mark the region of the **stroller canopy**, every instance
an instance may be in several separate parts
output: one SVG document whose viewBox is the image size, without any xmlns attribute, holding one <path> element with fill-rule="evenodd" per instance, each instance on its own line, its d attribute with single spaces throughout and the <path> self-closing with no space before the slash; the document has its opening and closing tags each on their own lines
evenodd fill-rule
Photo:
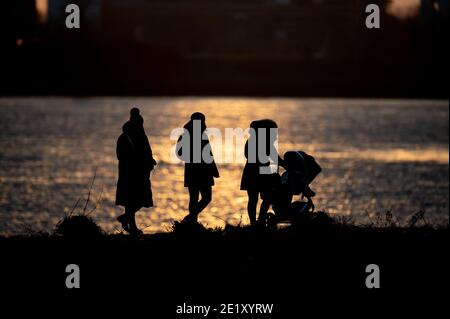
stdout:
<svg viewBox="0 0 450 319">
<path fill-rule="evenodd" d="M 309 184 L 319 175 L 322 170 L 320 166 L 316 161 L 315 158 L 303 151 L 287 151 L 284 155 L 285 166 L 287 172 L 295 172 L 299 173 L 302 177 L 303 181 L 307 184 Z"/>
</svg>

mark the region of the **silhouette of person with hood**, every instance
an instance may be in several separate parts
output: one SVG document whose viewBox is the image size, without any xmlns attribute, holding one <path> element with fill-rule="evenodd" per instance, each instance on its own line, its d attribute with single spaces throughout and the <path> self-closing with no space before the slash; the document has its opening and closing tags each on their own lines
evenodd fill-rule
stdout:
<svg viewBox="0 0 450 319">
<path fill-rule="evenodd" d="M 272 194 L 274 189 L 279 182 L 278 165 L 284 166 L 284 161 L 279 155 L 275 147 L 275 142 L 277 138 L 277 134 L 271 134 L 271 129 L 277 129 L 277 125 L 275 121 L 268 119 L 253 121 L 250 125 L 250 136 L 245 145 L 244 153 L 247 160 L 243 172 L 240 190 L 247 190 L 248 198 L 248 203 L 247 208 L 251 226 L 256 226 L 257 204 L 260 196 L 262 201 L 258 218 L 258 223 L 264 224 L 266 219 L 267 213 L 272 201 Z M 271 162 L 276 164 L 276 168 L 273 172 L 269 172 Z M 265 136 L 260 136 L 265 133 Z M 252 147 L 250 149 L 249 143 Z"/>
<path fill-rule="evenodd" d="M 138 229 L 135 219 L 135 214 L 143 207 L 153 207 L 153 203 L 150 179 L 150 173 L 157 164 L 153 157 L 152 150 L 143 126 L 144 121 L 138 108 L 132 108 L 130 112 L 130 120 L 125 123 L 122 128 L 123 132 L 118 138 L 116 152 L 119 163 L 119 175 L 117 184 L 116 199 L 115 204 L 120 205 L 125 207 L 125 212 L 117 218 L 124 230 L 131 234 L 135 235 L 142 234 L 142 231 Z"/>
<path fill-rule="evenodd" d="M 212 199 L 212 187 L 214 184 L 214 178 L 219 178 L 219 172 L 214 160 L 210 144 L 206 131 L 205 115 L 199 112 L 196 112 L 191 115 L 191 119 L 184 127 L 184 132 L 178 140 L 176 149 L 177 155 L 181 160 L 185 162 L 184 186 L 188 188 L 190 198 L 189 203 L 189 213 L 183 220 L 187 222 L 197 222 L 198 215 L 205 209 Z M 201 200 L 198 199 L 201 194 Z"/>
</svg>

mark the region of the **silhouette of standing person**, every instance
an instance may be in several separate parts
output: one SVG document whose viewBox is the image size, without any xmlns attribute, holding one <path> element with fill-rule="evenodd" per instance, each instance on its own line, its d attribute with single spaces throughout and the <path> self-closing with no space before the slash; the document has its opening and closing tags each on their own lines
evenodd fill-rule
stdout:
<svg viewBox="0 0 450 319">
<path fill-rule="evenodd" d="M 205 115 L 201 113 L 197 112 L 191 115 L 191 119 L 184 127 L 184 132 L 177 141 L 177 155 L 181 160 L 185 162 L 184 186 L 188 188 L 189 194 L 189 213 L 183 220 L 187 222 L 197 222 L 198 215 L 205 209 L 212 199 L 212 187 L 214 184 L 214 178 L 219 178 L 219 173 L 214 160 L 210 144 L 206 131 Z M 202 198 L 199 200 L 199 195 Z"/>
<path fill-rule="evenodd" d="M 116 152 L 119 163 L 119 175 L 117 185 L 116 198 L 115 205 L 125 206 L 125 212 L 117 218 L 124 230 L 134 235 L 142 234 L 142 231 L 138 229 L 135 219 L 135 214 L 143 207 L 152 207 L 153 203 L 150 179 L 150 173 L 156 164 L 152 152 L 150 145 L 143 126 L 144 121 L 138 108 L 132 108 L 130 112 L 130 120 L 123 125 L 123 133 L 118 137 Z"/>
<path fill-rule="evenodd" d="M 271 129 L 277 129 L 277 124 L 272 120 L 266 119 L 264 120 L 253 121 L 250 125 L 250 136 L 245 145 L 245 156 L 247 160 L 243 171 L 240 190 L 246 190 L 248 195 L 248 203 L 247 207 L 250 224 L 254 227 L 257 223 L 257 206 L 259 197 L 261 197 L 262 201 L 258 218 L 258 223 L 265 223 L 268 210 L 271 204 L 271 197 L 273 189 L 278 181 L 279 177 L 278 172 L 278 165 L 284 166 L 284 160 L 279 156 L 274 144 L 278 136 L 271 133 Z M 270 173 L 268 170 L 272 162 L 276 164 L 276 170 Z M 263 134 L 266 136 L 261 136 Z"/>
</svg>

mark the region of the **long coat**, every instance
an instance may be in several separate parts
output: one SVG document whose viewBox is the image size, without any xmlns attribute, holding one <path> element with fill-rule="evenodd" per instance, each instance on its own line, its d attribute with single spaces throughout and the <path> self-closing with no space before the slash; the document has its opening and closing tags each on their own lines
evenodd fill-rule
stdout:
<svg viewBox="0 0 450 319">
<path fill-rule="evenodd" d="M 205 127 L 202 130 L 201 151 L 209 147 L 209 153 L 212 158 L 212 162 L 209 163 L 204 161 L 204 160 L 199 153 L 200 161 L 199 163 L 194 163 L 193 144 L 194 135 L 193 137 L 192 121 L 189 121 L 184 127 L 186 131 L 178 140 L 177 151 L 177 156 L 185 162 L 184 183 L 185 188 L 186 187 L 200 188 L 214 186 L 214 177 L 219 177 L 219 172 L 212 154 L 210 143 L 204 131 Z M 183 149 L 182 141 L 190 143 L 184 146 L 189 146 L 189 159 L 186 155 L 186 150 Z"/>
<path fill-rule="evenodd" d="M 127 125 L 124 125 L 124 132 L 118 137 L 116 152 L 119 163 L 119 176 L 117 184 L 116 198 L 115 205 L 128 206 L 136 208 L 147 207 L 152 207 L 153 203 L 150 178 L 150 173 L 154 166 L 154 161 L 151 148 L 147 137 L 143 131 L 138 134 L 134 130 L 126 129 Z"/>
</svg>

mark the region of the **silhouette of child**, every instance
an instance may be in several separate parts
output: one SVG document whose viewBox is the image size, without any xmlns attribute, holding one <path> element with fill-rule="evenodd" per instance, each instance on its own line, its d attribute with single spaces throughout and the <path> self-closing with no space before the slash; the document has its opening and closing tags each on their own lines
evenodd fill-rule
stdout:
<svg viewBox="0 0 450 319">
<path fill-rule="evenodd" d="M 189 194 L 189 213 L 184 219 L 184 221 L 191 222 L 197 222 L 198 215 L 205 209 L 212 199 L 212 187 L 214 184 L 214 178 L 219 178 L 219 173 L 213 157 L 209 140 L 206 134 L 206 128 L 205 115 L 201 113 L 197 112 L 192 114 L 189 122 L 185 124 L 183 133 L 178 140 L 177 145 L 177 156 L 185 162 L 184 182 L 184 186 L 188 188 Z M 201 194 L 201 200 L 198 199 Z M 207 153 L 207 158 L 204 157 Z"/>
</svg>

